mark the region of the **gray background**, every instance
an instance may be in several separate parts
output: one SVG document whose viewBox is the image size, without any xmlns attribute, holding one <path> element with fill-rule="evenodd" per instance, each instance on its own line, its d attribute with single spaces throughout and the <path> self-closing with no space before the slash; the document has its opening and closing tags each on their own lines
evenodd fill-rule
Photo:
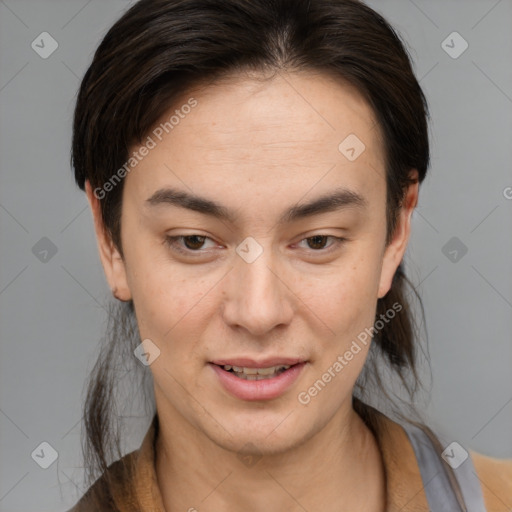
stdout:
<svg viewBox="0 0 512 512">
<path fill-rule="evenodd" d="M 91 217 L 84 194 L 75 187 L 69 163 L 72 108 L 77 87 L 103 34 L 131 3 L 119 0 L 34 1 L 0 0 L 0 226 L 2 255 L 0 261 L 1 352 L 0 363 L 0 511 L 55 511 L 68 509 L 84 493 L 80 460 L 80 427 L 83 383 L 97 356 L 98 343 L 104 332 L 106 315 L 103 307 L 110 296 L 98 258 Z M 375 0 L 369 3 L 387 17 L 409 43 L 417 74 L 431 104 L 432 166 L 420 193 L 420 206 L 413 216 L 413 234 L 406 259 L 409 276 L 417 284 L 425 303 L 433 375 L 431 400 L 426 409 L 432 425 L 466 447 L 497 457 L 512 457 L 512 198 L 512 171 L 512 2 L 508 0 L 449 1 L 445 0 Z M 44 440 L 58 452 L 58 460 L 47 469 L 39 468 L 30 455 Z M 458 31 L 470 46 L 459 58 L 452 58 L 441 45 L 451 32 Z M 46 59 L 41 58 L 30 45 L 45 30 L 58 42 L 58 49 Z M 127 449 L 138 447 L 150 418 L 141 418 L 135 424 Z M 41 253 L 47 246 L 50 239 L 57 252 Z M 460 49 L 461 40 L 449 41 L 453 51 Z"/>
</svg>

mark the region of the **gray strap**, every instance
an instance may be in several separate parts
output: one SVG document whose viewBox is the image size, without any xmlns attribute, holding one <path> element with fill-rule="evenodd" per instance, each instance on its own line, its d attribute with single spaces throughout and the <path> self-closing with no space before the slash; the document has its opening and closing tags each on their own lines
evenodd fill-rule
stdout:
<svg viewBox="0 0 512 512">
<path fill-rule="evenodd" d="M 421 429 L 405 422 L 402 426 L 408 435 L 416 455 L 429 507 L 432 512 L 465 512 L 459 504 L 443 465 L 446 464 L 437 453 L 434 446 L 426 434 Z M 480 483 L 476 474 L 470 454 L 463 463 L 453 470 L 463 496 L 467 512 L 486 512 Z M 437 436 L 443 446 L 449 445 Z"/>
</svg>

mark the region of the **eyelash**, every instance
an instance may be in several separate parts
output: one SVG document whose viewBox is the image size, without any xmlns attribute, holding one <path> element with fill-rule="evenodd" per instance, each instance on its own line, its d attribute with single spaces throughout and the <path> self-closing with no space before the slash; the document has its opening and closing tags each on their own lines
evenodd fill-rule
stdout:
<svg viewBox="0 0 512 512">
<path fill-rule="evenodd" d="M 185 249 L 181 246 L 177 245 L 177 240 L 194 237 L 204 238 L 204 241 L 212 239 L 204 235 L 196 234 L 190 234 L 188 235 L 166 236 L 164 240 L 165 245 L 174 250 L 184 255 L 192 256 L 200 255 L 206 251 Z M 326 249 L 321 249 L 317 250 L 311 249 L 313 253 L 328 254 L 348 241 L 348 239 L 343 237 L 338 237 L 331 235 L 322 234 L 320 233 L 305 238 L 299 241 L 298 243 L 320 237 L 331 239 L 335 241 Z"/>
</svg>

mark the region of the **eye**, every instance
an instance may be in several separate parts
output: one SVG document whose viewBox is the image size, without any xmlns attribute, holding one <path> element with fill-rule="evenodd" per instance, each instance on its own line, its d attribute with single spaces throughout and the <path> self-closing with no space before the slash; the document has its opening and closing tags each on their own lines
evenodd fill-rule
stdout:
<svg viewBox="0 0 512 512">
<path fill-rule="evenodd" d="M 195 234 L 189 234 L 191 235 L 170 236 L 166 236 L 164 240 L 165 244 L 172 249 L 183 254 L 189 255 L 194 252 L 199 253 L 205 251 L 200 251 L 206 240 L 211 240 L 210 238 L 203 235 Z M 185 249 L 183 246 L 180 242 L 184 243 Z"/>
<path fill-rule="evenodd" d="M 308 237 L 300 241 L 299 243 L 306 242 L 309 248 L 313 249 L 313 252 L 319 252 L 325 250 L 325 244 L 328 239 L 332 239 L 334 241 L 328 247 L 327 251 L 340 246 L 346 239 L 341 237 L 337 237 L 329 235 L 318 234 L 311 237 Z"/>
</svg>

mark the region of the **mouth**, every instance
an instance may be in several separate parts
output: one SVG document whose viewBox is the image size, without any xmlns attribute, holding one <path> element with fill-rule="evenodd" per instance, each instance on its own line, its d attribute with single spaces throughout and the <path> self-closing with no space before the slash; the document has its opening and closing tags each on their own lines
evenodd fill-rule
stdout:
<svg viewBox="0 0 512 512">
<path fill-rule="evenodd" d="M 231 373 L 238 378 L 246 380 L 255 381 L 271 379 L 283 373 L 294 365 L 280 365 L 261 368 L 243 367 L 228 365 L 219 366 L 224 370 Z"/>
<path fill-rule="evenodd" d="M 225 390 L 236 397 L 243 400 L 268 400 L 276 398 L 284 394 L 300 376 L 307 362 L 299 359 L 283 358 L 274 358 L 261 361 L 246 359 L 218 360 L 209 364 L 217 376 L 218 381 Z"/>
</svg>

